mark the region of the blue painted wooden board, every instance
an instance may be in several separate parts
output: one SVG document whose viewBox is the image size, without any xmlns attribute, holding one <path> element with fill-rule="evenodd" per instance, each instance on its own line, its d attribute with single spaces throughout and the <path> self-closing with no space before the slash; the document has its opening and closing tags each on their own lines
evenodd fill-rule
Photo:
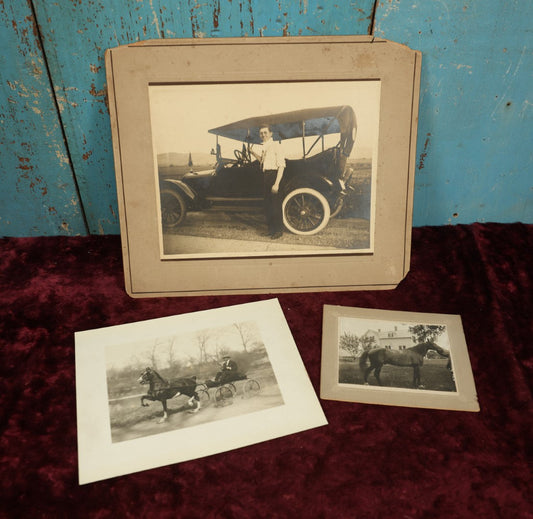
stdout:
<svg viewBox="0 0 533 519">
<path fill-rule="evenodd" d="M 532 38 L 533 2 L 513 0 L 427 2 L 422 0 L 406 2 L 396 0 L 377 4 L 375 36 L 391 39 L 423 52 L 420 112 L 418 135 L 418 166 L 416 174 L 414 204 L 414 226 L 452 223 L 533 221 L 533 55 Z"/>
<path fill-rule="evenodd" d="M 113 0 L 102 1 L 44 0 L 5 0 L 0 5 L 0 39 L 3 51 L 0 60 L 0 169 L 0 235 L 18 236 L 86 233 L 81 207 L 86 211 L 89 233 L 119 233 L 109 117 L 105 101 L 104 49 L 149 38 L 369 34 L 375 0 L 339 0 L 334 3 L 316 0 Z M 390 0 L 376 4 L 374 35 L 406 44 L 423 52 L 422 86 L 414 212 L 414 225 L 483 221 L 533 221 L 532 152 L 532 36 L 529 28 L 533 13 L 533 3 L 510 0 L 428 2 Z M 60 113 L 56 109 L 45 67 L 46 57 Z M 43 56 L 32 14 L 33 4 L 44 46 Z M 79 185 L 81 204 L 78 198 L 73 173 Z M 62 128 L 67 138 L 68 150 L 63 139 Z"/>
<path fill-rule="evenodd" d="M 26 2 L 1 2 L 0 7 L 0 113 L 0 236 L 23 236 L 84 234 L 86 231 L 72 171 L 54 101 L 43 55 L 36 33 L 36 28 L 30 7 Z"/>
<path fill-rule="evenodd" d="M 35 0 L 34 4 L 55 89 L 61 99 L 60 108 L 72 160 L 91 233 L 118 233 L 119 229 L 109 116 L 105 103 L 105 84 L 104 53 L 107 48 L 145 39 L 158 38 L 260 36 L 367 33 L 370 23 L 374 0 L 340 0 L 326 8 L 323 3 L 313 0 L 295 2 L 291 0 L 222 0 L 169 2 L 165 0 L 86 2 Z"/>
</svg>

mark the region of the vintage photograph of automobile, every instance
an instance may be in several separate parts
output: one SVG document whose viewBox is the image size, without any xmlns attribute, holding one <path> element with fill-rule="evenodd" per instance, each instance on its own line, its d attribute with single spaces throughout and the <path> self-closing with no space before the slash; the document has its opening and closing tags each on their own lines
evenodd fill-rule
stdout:
<svg viewBox="0 0 533 519">
<path fill-rule="evenodd" d="M 331 82 L 257 83 L 202 85 L 152 85 L 149 90 L 155 166 L 159 195 L 161 252 L 163 257 L 274 254 L 298 254 L 371 252 L 373 244 L 373 222 L 379 115 L 380 81 L 336 81 Z M 270 158 L 275 153 L 275 162 Z"/>
<path fill-rule="evenodd" d="M 378 404 L 475 411 L 479 410 L 473 377 L 460 317 L 456 315 L 418 313 L 345 307 L 326 305 L 324 309 L 324 325 L 322 355 L 321 397 L 337 400 Z"/>
</svg>

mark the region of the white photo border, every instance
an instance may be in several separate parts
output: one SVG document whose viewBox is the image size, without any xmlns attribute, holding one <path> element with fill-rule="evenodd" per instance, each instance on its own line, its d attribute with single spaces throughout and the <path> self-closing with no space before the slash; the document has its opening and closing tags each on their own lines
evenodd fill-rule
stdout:
<svg viewBox="0 0 533 519">
<path fill-rule="evenodd" d="M 277 298 L 262 301 L 80 332 L 75 333 L 76 381 L 79 471 L 79 483 L 83 484 L 215 454 L 328 424 L 295 344 Z M 113 444 L 111 437 L 106 375 L 105 350 L 108 346 L 126 344 L 132 340 L 145 339 L 175 334 L 176 330 L 185 331 L 203 330 L 209 322 L 209 327 L 240 322 L 243 318 L 257 322 L 284 401 L 284 405 L 209 423 Z"/>
</svg>

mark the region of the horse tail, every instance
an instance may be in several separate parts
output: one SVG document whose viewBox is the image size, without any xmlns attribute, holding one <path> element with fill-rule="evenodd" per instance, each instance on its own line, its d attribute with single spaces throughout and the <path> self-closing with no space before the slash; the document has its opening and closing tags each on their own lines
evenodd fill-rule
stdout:
<svg viewBox="0 0 533 519">
<path fill-rule="evenodd" d="M 359 359 L 359 368 L 362 370 L 366 369 L 367 359 L 369 355 L 368 351 L 365 350 L 362 354 Z"/>
</svg>

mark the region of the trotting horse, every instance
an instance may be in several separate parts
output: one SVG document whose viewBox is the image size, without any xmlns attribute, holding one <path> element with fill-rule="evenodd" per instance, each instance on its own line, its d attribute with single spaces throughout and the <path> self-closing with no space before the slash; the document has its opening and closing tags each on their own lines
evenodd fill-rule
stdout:
<svg viewBox="0 0 533 519">
<path fill-rule="evenodd" d="M 184 378 L 179 378 L 168 381 L 166 380 L 154 370 L 148 367 L 142 373 L 138 381 L 141 384 L 149 384 L 149 388 L 147 394 L 141 397 L 141 406 L 148 406 L 144 400 L 157 401 L 161 401 L 163 408 L 163 416 L 158 423 L 166 421 L 168 417 L 167 400 L 182 394 L 190 397 L 188 403 L 189 407 L 193 407 L 196 401 L 195 409 L 190 412 L 198 412 L 201 406 L 200 400 L 196 391 L 197 382 L 196 377 Z"/>
<path fill-rule="evenodd" d="M 364 351 L 359 360 L 359 367 L 364 373 L 364 382 L 368 385 L 368 376 L 373 371 L 379 385 L 383 385 L 379 375 L 384 364 L 388 364 L 396 366 L 413 367 L 413 388 L 422 388 L 420 377 L 420 368 L 423 364 L 424 358 L 428 350 L 433 350 L 442 356 L 449 357 L 449 352 L 448 352 L 433 342 L 428 341 L 403 350 L 391 350 L 384 348 L 378 348 Z M 370 364 L 367 368 L 367 358 Z"/>
</svg>

